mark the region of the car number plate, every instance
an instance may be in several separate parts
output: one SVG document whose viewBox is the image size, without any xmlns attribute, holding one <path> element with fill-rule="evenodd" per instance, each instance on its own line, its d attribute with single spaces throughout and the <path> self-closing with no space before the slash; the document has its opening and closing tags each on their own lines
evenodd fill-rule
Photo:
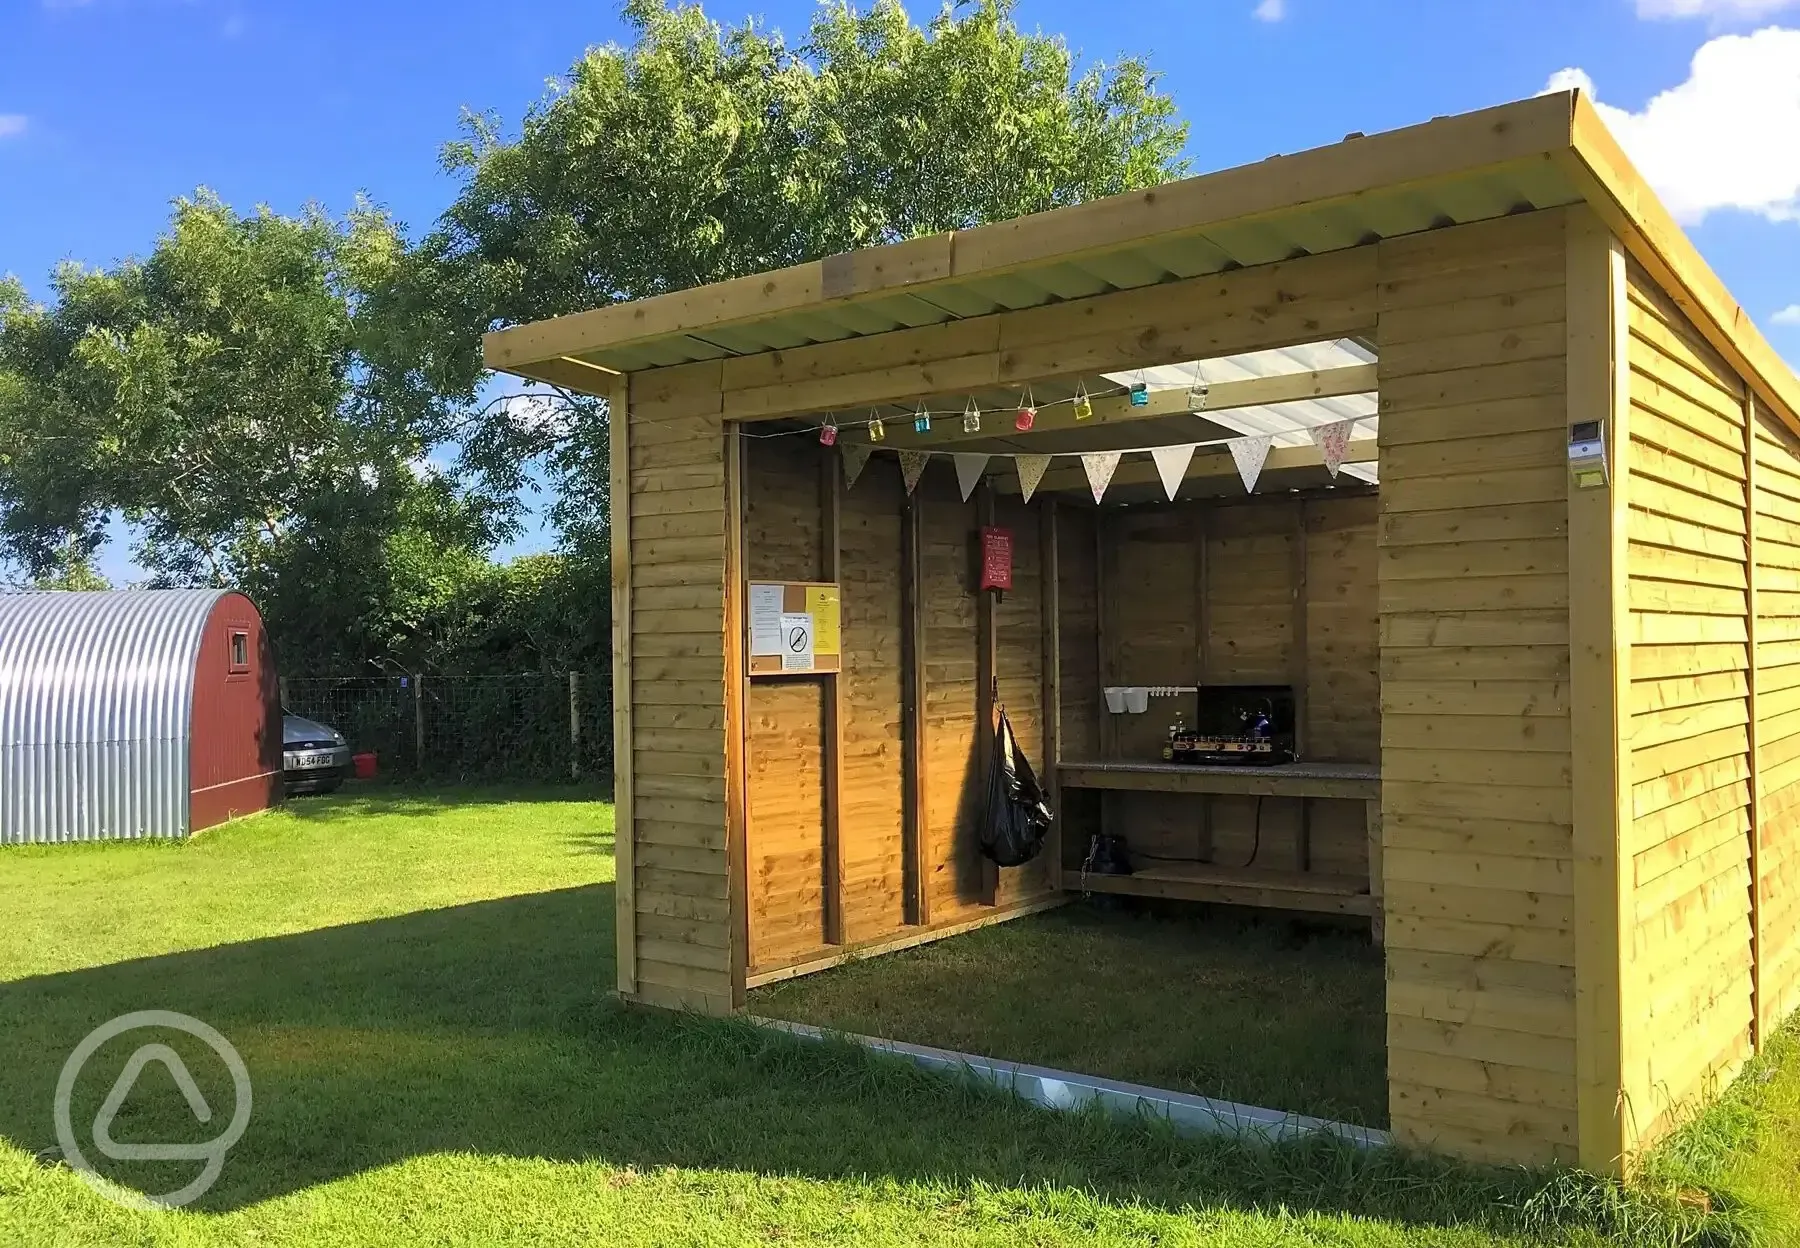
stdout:
<svg viewBox="0 0 1800 1248">
<path fill-rule="evenodd" d="M 329 752 L 312 752 L 295 755 L 294 766 L 301 769 L 325 767 L 333 764 L 334 760 L 333 754 Z"/>
</svg>

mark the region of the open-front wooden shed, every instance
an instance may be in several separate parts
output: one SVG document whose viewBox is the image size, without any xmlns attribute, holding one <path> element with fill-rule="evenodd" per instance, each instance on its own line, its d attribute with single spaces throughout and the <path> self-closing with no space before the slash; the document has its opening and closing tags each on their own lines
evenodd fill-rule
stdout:
<svg viewBox="0 0 1800 1248">
<path fill-rule="evenodd" d="M 1391 1120 L 1398 1137 L 1474 1158 L 1575 1161 L 1613 1171 L 1725 1079 L 1800 999 L 1800 385 L 1731 300 L 1579 96 L 1563 93 L 1365 138 L 1108 200 L 501 331 L 485 342 L 491 367 L 611 399 L 617 726 L 619 990 L 640 1003 L 730 1012 L 756 984 L 1030 913 L 1088 889 L 1367 916 L 1385 943 Z M 1000 870 L 980 856 L 975 837 L 996 698 L 1050 783 L 1058 836 L 1035 862 Z M 1280 690 L 1295 761 L 1256 767 L 1162 761 L 1172 709 L 1191 693 Z M 1095 832 L 1124 837 L 1137 866 L 1129 876 L 1083 871 Z M 1010 592 L 979 589 L 985 529 L 1010 537 Z"/>
</svg>

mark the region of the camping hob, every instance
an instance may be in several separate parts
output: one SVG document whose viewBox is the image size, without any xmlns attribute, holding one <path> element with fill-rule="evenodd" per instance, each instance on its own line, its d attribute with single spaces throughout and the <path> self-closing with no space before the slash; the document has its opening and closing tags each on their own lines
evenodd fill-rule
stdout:
<svg viewBox="0 0 1800 1248">
<path fill-rule="evenodd" d="M 1161 756 L 1168 761 L 1193 764 L 1258 766 L 1287 763 L 1295 760 L 1295 702 L 1291 686 L 1202 686 L 1196 692 L 1196 712 L 1192 726 L 1180 716 L 1170 728 Z"/>
</svg>

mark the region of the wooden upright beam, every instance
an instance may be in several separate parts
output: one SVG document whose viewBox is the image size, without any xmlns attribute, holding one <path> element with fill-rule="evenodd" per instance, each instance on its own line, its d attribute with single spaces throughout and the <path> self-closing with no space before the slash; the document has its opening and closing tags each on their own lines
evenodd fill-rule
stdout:
<svg viewBox="0 0 1800 1248">
<path fill-rule="evenodd" d="M 1058 773 L 1062 722 L 1061 677 L 1060 539 L 1058 509 L 1055 500 L 1044 500 L 1038 504 L 1040 527 L 1041 626 L 1043 641 L 1041 701 L 1042 728 L 1042 772 L 1054 819 L 1044 852 L 1048 861 L 1048 888 L 1061 889 L 1062 845 L 1061 831 L 1064 819 Z"/>
<path fill-rule="evenodd" d="M 632 641 L 631 512 L 629 415 L 630 393 L 628 377 L 617 377 L 608 394 L 611 587 L 613 634 L 613 758 L 615 883 L 616 973 L 618 991 L 628 995 L 637 992 L 637 956 L 633 805 Z"/>
<path fill-rule="evenodd" d="M 752 919 L 748 896 L 749 781 L 748 776 L 749 734 L 747 716 L 749 693 L 746 571 L 748 567 L 744 485 L 747 472 L 748 444 L 728 426 L 725 432 L 725 609 L 724 642 L 725 751 L 727 811 L 727 880 L 732 1008 L 741 1009 L 745 1000 L 752 935 Z"/>
<path fill-rule="evenodd" d="M 923 598 L 922 502 L 916 493 L 905 499 L 902 534 L 902 619 L 901 623 L 903 803 L 903 875 L 905 922 L 914 925 L 928 925 L 931 921 L 928 856 L 929 846 L 925 644 L 925 609 Z"/>
<path fill-rule="evenodd" d="M 979 793 L 985 794 L 993 751 L 997 697 L 998 615 L 993 592 L 980 590 L 977 579 L 977 699 L 976 750 Z M 992 489 L 984 482 L 976 488 L 977 525 L 984 528 L 995 524 L 995 501 Z M 999 868 L 984 855 L 981 860 L 982 878 L 982 905 L 993 906 L 997 904 Z M 973 545 L 973 567 L 978 573 L 980 554 L 979 533 Z"/>
<path fill-rule="evenodd" d="M 823 812 L 824 937 L 827 944 L 846 943 L 844 856 L 841 810 L 843 735 L 843 672 L 825 674 L 825 719 L 822 762 Z M 819 456 L 822 523 L 822 575 L 825 582 L 838 583 L 841 579 L 841 512 L 842 482 L 838 455 L 828 454 Z"/>
<path fill-rule="evenodd" d="M 1636 1134 L 1631 1115 L 1649 1110 L 1632 1104 L 1635 1008 L 1632 957 L 1633 875 L 1626 835 L 1632 810 L 1629 718 L 1630 626 L 1627 553 L 1629 460 L 1626 270 L 1623 249 L 1604 224 L 1588 211 L 1570 213 L 1567 254 L 1567 399 L 1569 420 L 1605 420 L 1611 476 L 1610 489 L 1569 489 L 1568 548 L 1576 1006 L 1577 1143 L 1580 1165 L 1594 1173 L 1623 1175 Z"/>
</svg>

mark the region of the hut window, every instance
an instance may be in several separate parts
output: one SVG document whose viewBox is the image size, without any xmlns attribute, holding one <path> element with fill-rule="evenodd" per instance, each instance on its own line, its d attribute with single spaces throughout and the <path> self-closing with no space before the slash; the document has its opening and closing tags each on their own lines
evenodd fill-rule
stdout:
<svg viewBox="0 0 1800 1248">
<path fill-rule="evenodd" d="M 248 642 L 250 637 L 247 631 L 233 630 L 230 634 L 230 671 L 234 673 L 247 672 L 249 668 Z"/>
</svg>

